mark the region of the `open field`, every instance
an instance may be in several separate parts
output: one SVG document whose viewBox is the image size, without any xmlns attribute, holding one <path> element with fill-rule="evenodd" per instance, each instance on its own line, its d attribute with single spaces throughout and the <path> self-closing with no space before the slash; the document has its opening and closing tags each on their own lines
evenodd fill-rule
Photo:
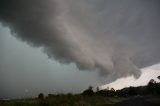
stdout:
<svg viewBox="0 0 160 106">
<path fill-rule="evenodd" d="M 111 97 L 92 96 L 90 96 L 72 95 L 68 94 L 70 95 L 55 95 L 51 97 L 46 97 L 43 99 L 36 99 L 38 98 L 30 99 L 24 99 L 12 100 L 0 101 L 0 106 L 160 106 L 160 96 L 138 96 L 125 98 Z"/>
<path fill-rule="evenodd" d="M 114 104 L 118 102 L 120 102 L 126 99 L 122 98 L 120 98 L 106 97 L 94 96 L 88 97 L 90 96 L 73 95 L 56 95 L 58 96 L 48 97 L 44 98 L 43 100 L 37 99 L 22 99 L 18 100 L 2 101 L 0 102 L 0 106 L 98 106 L 104 104 Z"/>
<path fill-rule="evenodd" d="M 101 106 L 160 106 L 160 97 L 158 96 L 149 96 L 145 97 L 133 97 L 124 101 L 114 104 L 110 104 L 100 105 Z"/>
</svg>

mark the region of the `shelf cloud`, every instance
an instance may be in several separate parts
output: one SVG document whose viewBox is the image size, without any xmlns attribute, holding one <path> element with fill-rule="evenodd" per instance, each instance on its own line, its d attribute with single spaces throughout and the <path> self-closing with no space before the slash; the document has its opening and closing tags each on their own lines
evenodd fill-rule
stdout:
<svg viewBox="0 0 160 106">
<path fill-rule="evenodd" d="M 8 26 L 11 30 L 14 36 L 23 41 L 34 47 L 43 47 L 44 53 L 46 53 L 50 59 L 54 59 L 63 64 L 67 64 L 74 63 L 81 70 L 98 71 L 100 75 L 105 76 L 112 81 L 122 77 L 126 77 L 132 75 L 137 79 L 141 74 L 140 68 L 152 65 L 160 62 L 160 17 L 160 4 L 159 0 L 0 0 L 0 21 L 4 26 Z"/>
</svg>

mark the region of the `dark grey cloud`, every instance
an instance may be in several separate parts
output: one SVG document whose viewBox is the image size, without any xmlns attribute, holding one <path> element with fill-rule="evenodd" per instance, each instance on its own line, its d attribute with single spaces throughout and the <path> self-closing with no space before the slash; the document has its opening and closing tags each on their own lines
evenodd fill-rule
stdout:
<svg viewBox="0 0 160 106">
<path fill-rule="evenodd" d="M 160 18 L 159 7 L 160 3 L 159 0 L 91 0 L 23 0 L 0 0 L 0 20 L 4 25 L 9 26 L 14 35 L 18 38 L 22 40 L 35 47 L 43 47 L 46 54 L 51 58 L 53 58 L 62 63 L 75 63 L 77 67 L 81 70 L 89 70 L 93 71 L 98 70 L 101 75 L 106 75 L 110 80 L 114 80 L 120 77 L 125 77 L 129 75 L 134 75 L 137 79 L 140 75 L 139 69 L 160 62 L 160 41 L 159 43 L 160 37 Z"/>
</svg>

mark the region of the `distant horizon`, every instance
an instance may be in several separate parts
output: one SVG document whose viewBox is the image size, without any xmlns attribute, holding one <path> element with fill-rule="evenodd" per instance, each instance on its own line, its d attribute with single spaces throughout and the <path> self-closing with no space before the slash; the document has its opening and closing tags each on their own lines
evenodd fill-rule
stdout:
<svg viewBox="0 0 160 106">
<path fill-rule="evenodd" d="M 153 66 L 145 67 L 145 68 L 141 69 L 143 74 L 144 73 L 143 75 L 145 76 L 142 76 L 139 79 L 134 79 L 133 76 L 129 76 L 130 77 L 122 78 L 115 81 L 109 84 L 103 85 L 102 86 L 99 86 L 99 88 L 100 90 L 105 90 L 105 89 L 111 90 L 111 88 L 114 88 L 115 90 L 120 90 L 125 88 L 129 88 L 129 87 L 140 87 L 140 86 L 147 86 L 148 82 L 152 79 L 153 79 L 158 83 L 160 82 L 160 80 L 157 78 L 160 75 L 160 72 L 158 72 L 156 71 L 158 69 L 160 68 L 160 65 L 159 64 L 156 64 L 156 65 L 152 65 Z M 24 97 L 19 96 L 19 97 L 14 97 L 14 98 L 11 98 L 11 97 L 0 97 L 0 99 L 4 100 L 3 99 L 27 99 L 27 98 L 37 98 L 38 97 L 38 94 L 42 93 L 45 94 L 45 96 L 48 96 L 48 94 L 60 95 L 59 94 L 79 94 L 82 93 L 83 91 L 86 90 L 87 88 L 83 90 L 80 92 L 73 93 L 73 92 L 66 92 L 66 93 L 63 93 L 63 92 L 58 92 L 56 93 L 57 92 L 43 93 L 43 92 L 39 92 L 37 95 L 32 95 L 32 96 L 24 96 Z M 133 83 L 129 85 L 129 82 L 128 85 L 126 85 L 122 87 L 116 88 L 114 86 L 117 85 L 118 83 L 124 83 L 123 85 L 125 84 L 127 84 L 126 82 L 129 81 L 130 82 L 130 81 L 135 81 L 135 83 L 134 84 Z M 141 82 L 145 80 L 142 80 L 143 78 L 142 77 L 146 78 L 147 77 L 147 81 L 146 82 Z M 98 86 L 97 87 L 93 87 L 94 91 L 96 91 L 96 89 Z M 29 91 L 28 90 L 24 92 L 28 93 Z M 150 72 L 149 71 L 154 70 L 154 71 Z M 93 85 L 88 85 L 88 87 Z M 151 74 L 152 76 L 149 76 Z M 124 81 L 127 80 L 126 82 Z M 156 69 L 156 70 L 153 69 Z M 154 73 L 152 74 L 152 73 Z M 136 85 L 136 84 L 138 84 Z M 146 73 L 145 73 L 146 72 Z M 125 82 L 125 83 L 124 82 Z M 133 85 L 132 84 L 133 84 Z"/>
</svg>

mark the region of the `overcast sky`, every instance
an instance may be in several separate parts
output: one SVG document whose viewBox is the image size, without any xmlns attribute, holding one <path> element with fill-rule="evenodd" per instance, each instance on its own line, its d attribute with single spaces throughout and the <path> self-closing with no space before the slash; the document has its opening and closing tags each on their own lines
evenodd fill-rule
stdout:
<svg viewBox="0 0 160 106">
<path fill-rule="evenodd" d="M 80 92 L 90 85 L 99 86 L 110 83 L 114 86 L 113 82 L 120 81 L 126 83 L 122 86 L 116 87 L 117 89 L 123 87 L 131 85 L 138 85 L 138 83 L 133 84 L 134 79 L 140 79 L 146 83 L 152 77 L 156 77 L 154 71 L 159 72 L 159 68 L 155 70 L 151 68 L 144 70 L 144 68 L 160 63 L 160 41 L 160 13 L 159 0 L 82 0 L 5 0 L 1 0 L 0 3 L 0 61 L 0 82 L 1 86 L 0 91 L 2 97 L 24 97 L 38 94 L 40 92 L 48 93 L 71 92 Z M 132 81 L 125 82 L 121 79 L 131 76 Z M 148 72 L 148 69 L 150 73 L 148 79 L 144 79 L 145 72 Z"/>
<path fill-rule="evenodd" d="M 12 36 L 9 29 L 6 27 L 2 27 L 2 25 L 0 25 L 0 32 L 1 38 L 0 40 L 1 44 L 0 48 L 2 51 L 0 57 L 0 77 L 0 86 L 1 84 L 0 91 L 0 97 L 19 97 L 32 96 L 36 96 L 41 92 L 46 93 L 44 94 L 53 93 L 77 93 L 81 92 L 85 89 L 88 88 L 89 85 L 98 86 L 102 85 L 101 79 L 98 78 L 98 74 L 95 72 L 83 71 L 79 71 L 74 64 L 64 65 L 66 64 L 61 64 L 54 60 L 49 59 L 47 55 L 42 52 L 41 48 L 34 48 L 19 40 Z M 27 93 L 25 92 L 27 89 Z"/>
</svg>

